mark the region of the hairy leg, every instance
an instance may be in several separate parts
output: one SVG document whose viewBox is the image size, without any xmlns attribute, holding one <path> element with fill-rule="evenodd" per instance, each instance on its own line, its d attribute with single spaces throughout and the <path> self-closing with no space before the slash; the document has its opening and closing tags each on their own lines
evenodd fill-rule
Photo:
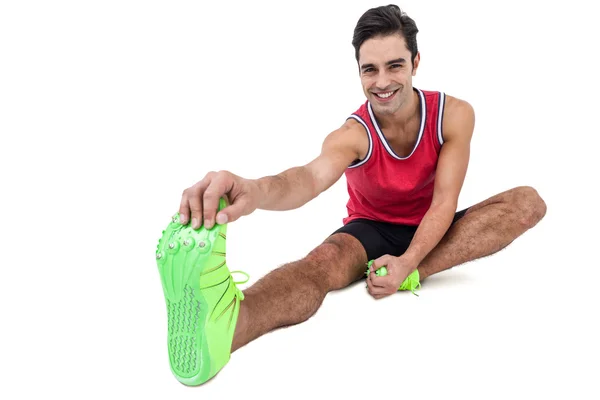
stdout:
<svg viewBox="0 0 600 400">
<path fill-rule="evenodd" d="M 241 306 L 232 346 L 232 352 L 264 334 L 277 328 L 297 324 L 305 321 L 315 314 L 329 291 L 340 289 L 362 278 L 367 260 L 365 251 L 358 240 L 346 233 L 338 233 L 329 237 L 303 259 L 283 265 L 263 277 L 253 285 L 244 291 L 245 300 L 241 302 Z"/>
<path fill-rule="evenodd" d="M 463 263 L 493 254 L 504 248 L 525 232 L 535 226 L 544 216 L 546 212 L 546 205 L 535 189 L 528 187 L 517 187 L 492 197 L 470 208 L 461 219 L 454 223 L 440 242 L 421 263 L 418 268 L 421 279 Z"/>
</svg>

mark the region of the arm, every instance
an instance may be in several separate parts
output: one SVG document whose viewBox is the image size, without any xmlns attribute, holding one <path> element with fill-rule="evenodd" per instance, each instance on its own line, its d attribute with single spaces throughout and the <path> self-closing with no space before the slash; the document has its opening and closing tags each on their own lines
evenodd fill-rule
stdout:
<svg viewBox="0 0 600 400">
<path fill-rule="evenodd" d="M 288 210 L 298 208 L 315 198 L 334 184 L 341 177 L 345 170 L 351 163 L 362 155 L 360 149 L 364 148 L 366 153 L 368 140 L 361 125 L 350 118 L 342 127 L 328 135 L 323 143 L 320 155 L 315 159 L 306 165 L 291 168 L 277 175 L 264 177 L 255 181 L 260 190 L 260 197 L 258 208 L 266 210 Z"/>
<path fill-rule="evenodd" d="M 410 245 L 404 254 L 398 257 L 386 255 L 376 259 L 371 269 L 375 270 L 384 265 L 388 265 L 388 275 L 379 277 L 372 273 L 368 275 L 367 286 L 371 295 L 378 299 L 394 293 L 400 285 L 418 266 L 427 255 L 441 240 L 449 228 L 457 207 L 458 197 L 466 174 L 470 153 L 470 143 L 474 127 L 474 113 L 472 108 L 468 103 L 448 96 L 444 118 L 443 129 L 445 141 L 440 152 L 436 174 L 433 197 L 430 207 L 420 224 Z"/>
<path fill-rule="evenodd" d="M 403 256 L 411 267 L 410 273 L 418 266 L 431 250 L 436 246 L 446 233 L 450 226 L 457 208 L 458 198 L 463 184 L 467 169 L 470 155 L 470 144 L 474 128 L 474 112 L 469 103 L 452 97 L 448 97 L 446 111 L 444 118 L 443 129 L 445 141 L 440 153 L 436 174 L 432 204 L 422 220 L 408 249 Z"/>
<path fill-rule="evenodd" d="M 197 229 L 203 225 L 209 230 L 215 223 L 222 224 L 235 221 L 242 216 L 248 215 L 258 208 L 269 210 L 287 210 L 300 207 L 323 192 L 339 179 L 347 167 L 356 159 L 366 154 L 368 147 L 368 139 L 362 126 L 354 120 L 347 120 L 342 127 L 328 135 L 323 144 L 321 154 L 307 165 L 289 169 L 275 176 L 269 176 L 255 180 L 245 179 L 228 171 L 210 172 L 200 181 L 183 192 L 179 211 L 181 224 L 187 224 L 191 218 L 192 228 Z M 219 211 L 218 209 L 220 198 L 226 195 L 231 204 Z"/>
</svg>

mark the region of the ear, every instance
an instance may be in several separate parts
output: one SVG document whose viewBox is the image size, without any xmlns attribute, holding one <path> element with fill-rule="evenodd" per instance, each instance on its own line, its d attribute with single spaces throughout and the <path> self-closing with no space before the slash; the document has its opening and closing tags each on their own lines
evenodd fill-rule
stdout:
<svg viewBox="0 0 600 400">
<path fill-rule="evenodd" d="M 413 65 L 412 74 L 412 76 L 416 76 L 416 74 L 420 61 L 420 52 L 417 52 Z"/>
</svg>

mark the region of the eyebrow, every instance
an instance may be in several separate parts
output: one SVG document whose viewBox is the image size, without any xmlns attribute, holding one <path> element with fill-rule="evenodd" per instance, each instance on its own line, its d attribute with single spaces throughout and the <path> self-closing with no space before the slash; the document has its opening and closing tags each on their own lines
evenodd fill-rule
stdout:
<svg viewBox="0 0 600 400">
<path fill-rule="evenodd" d="M 396 64 L 397 63 L 406 63 L 406 60 L 403 58 L 396 58 L 398 59 L 391 60 L 387 62 L 386 61 L 386 65 Z M 369 68 L 375 67 L 375 65 L 371 63 L 367 63 L 369 64 L 364 64 L 361 66 L 361 70 L 368 68 Z"/>
</svg>

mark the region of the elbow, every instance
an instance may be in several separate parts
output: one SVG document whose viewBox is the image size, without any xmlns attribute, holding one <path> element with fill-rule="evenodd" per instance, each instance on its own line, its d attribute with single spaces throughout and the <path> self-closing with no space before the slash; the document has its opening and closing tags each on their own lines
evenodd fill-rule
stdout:
<svg viewBox="0 0 600 400">
<path fill-rule="evenodd" d="M 305 167 L 301 167 L 303 171 L 303 183 L 302 187 L 304 188 L 304 197 L 308 199 L 307 202 L 315 198 L 325 190 L 320 183 L 319 177 L 309 168 Z"/>
<path fill-rule="evenodd" d="M 296 175 L 297 179 L 294 186 L 290 188 L 295 192 L 296 198 L 301 204 L 296 205 L 299 207 L 307 203 L 317 197 L 322 191 L 317 178 L 311 173 L 310 169 L 303 167 L 299 167 L 300 172 Z"/>
<path fill-rule="evenodd" d="M 311 174 L 311 178 L 309 180 L 308 191 L 307 189 L 308 195 L 308 201 L 312 200 L 319 196 L 325 189 L 320 185 L 318 180 L 313 176 Z"/>
</svg>

